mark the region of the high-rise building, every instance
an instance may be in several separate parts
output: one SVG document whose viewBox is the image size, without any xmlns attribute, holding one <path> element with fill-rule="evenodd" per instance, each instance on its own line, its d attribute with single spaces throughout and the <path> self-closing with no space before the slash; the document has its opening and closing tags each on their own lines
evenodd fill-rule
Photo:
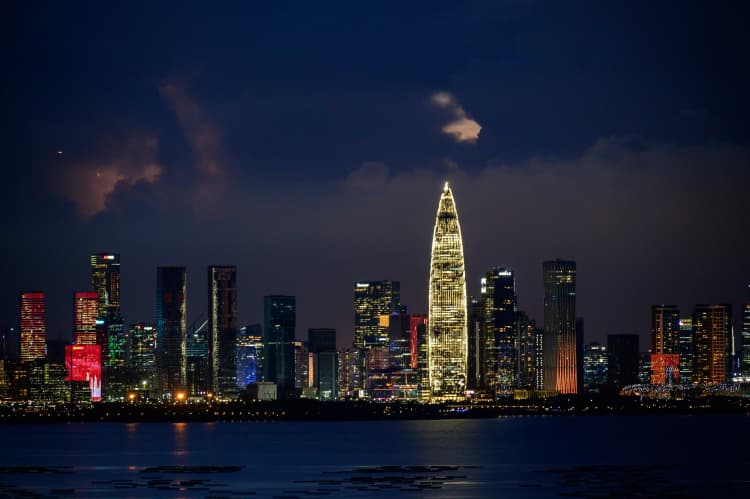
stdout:
<svg viewBox="0 0 750 499">
<path fill-rule="evenodd" d="M 536 389 L 536 336 L 542 332 L 536 327 L 535 321 L 529 318 L 525 312 L 520 311 L 517 313 L 516 328 L 516 387 L 522 389 Z"/>
<path fill-rule="evenodd" d="M 517 363 L 516 338 L 517 300 L 515 290 L 515 279 L 513 271 L 498 267 L 489 271 L 481 280 L 481 289 L 484 321 L 482 346 L 484 350 L 482 372 L 483 387 L 495 395 L 510 395 L 516 385 Z"/>
<path fill-rule="evenodd" d="M 363 385 L 363 377 L 361 369 L 362 362 L 361 357 L 362 350 L 355 348 L 340 351 L 338 355 L 338 363 L 339 395 L 342 397 L 356 397 Z"/>
<path fill-rule="evenodd" d="M 208 321 L 209 347 L 208 351 L 210 376 L 212 389 L 217 395 L 226 398 L 235 398 L 237 394 L 236 364 L 235 364 L 237 333 L 238 332 L 236 266 L 208 266 Z"/>
<path fill-rule="evenodd" d="M 381 325 L 381 317 L 398 311 L 400 306 L 400 281 L 385 280 L 383 281 L 357 281 L 354 287 L 355 331 L 354 344 L 355 348 L 367 348 L 373 346 L 387 346 L 389 335 L 389 325 Z"/>
<path fill-rule="evenodd" d="M 187 364 L 187 351 L 186 292 L 187 280 L 185 267 L 157 267 L 157 306 L 156 315 L 157 337 L 157 367 L 158 389 L 164 397 L 174 397 L 177 392 L 185 388 Z"/>
<path fill-rule="evenodd" d="M 577 358 L 578 350 L 576 324 L 576 262 L 557 259 L 553 261 L 545 261 L 543 265 L 544 300 L 544 390 L 556 391 L 562 394 L 577 393 L 579 385 L 578 377 L 579 369 L 578 363 L 583 360 Z"/>
<path fill-rule="evenodd" d="M 694 354 L 693 345 L 693 325 L 692 318 L 681 318 L 679 322 L 680 334 L 679 347 L 679 363 L 680 381 L 683 383 L 693 383 Z"/>
<path fill-rule="evenodd" d="M 468 339 L 466 281 L 461 231 L 456 206 L 451 189 L 446 181 L 442 192 L 437 211 L 433 235 L 429 284 L 428 358 L 429 368 L 430 397 L 435 400 L 460 400 L 465 398 L 467 386 Z"/>
<path fill-rule="evenodd" d="M 741 335 L 742 341 L 741 375 L 744 377 L 750 377 L 750 302 L 746 302 L 743 307 L 743 326 Z"/>
<path fill-rule="evenodd" d="M 295 388 L 298 393 L 303 393 L 310 385 L 310 374 L 311 374 L 309 353 L 306 342 L 297 340 L 294 340 L 294 354 L 295 376 Z"/>
<path fill-rule="evenodd" d="M 91 255 L 90 261 L 92 288 L 98 295 L 98 314 L 99 318 L 118 317 L 121 315 L 120 310 L 120 255 L 112 253 L 98 253 Z"/>
<path fill-rule="evenodd" d="M 45 297 L 44 292 L 25 292 L 20 294 L 20 356 L 22 362 L 29 362 L 38 359 L 46 359 L 46 316 Z"/>
<path fill-rule="evenodd" d="M 262 381 L 263 377 L 263 349 L 262 324 L 245 325 L 240 328 L 236 348 L 237 384 L 238 388 L 244 388 L 250 384 Z"/>
<path fill-rule="evenodd" d="M 635 334 L 613 334 L 607 336 L 607 348 L 608 360 L 607 375 L 608 383 L 618 391 L 625 386 L 639 383 L 639 360 L 640 356 L 639 347 L 639 335 Z"/>
<path fill-rule="evenodd" d="M 296 321 L 296 300 L 294 296 L 273 295 L 264 297 L 264 324 L 263 328 L 264 358 L 264 380 L 276 383 L 278 397 L 282 399 L 294 397 L 295 392 L 295 363 L 294 348 Z"/>
<path fill-rule="evenodd" d="M 155 326 L 151 324 L 137 323 L 130 326 L 129 337 L 130 335 L 130 346 L 129 365 L 132 373 L 133 383 L 132 388 L 142 391 L 150 391 L 154 389 L 156 366 L 157 338 L 157 330 Z"/>
<path fill-rule="evenodd" d="M 74 299 L 74 323 L 73 340 L 75 344 L 88 345 L 92 345 L 96 344 L 97 336 L 98 299 L 97 292 L 76 292 Z"/>
<path fill-rule="evenodd" d="M 704 384 L 716 384 L 723 383 L 731 377 L 731 342 L 732 324 L 731 305 L 725 304 L 717 305 L 695 305 L 693 317 L 693 339 L 694 359 L 693 382 Z"/>
<path fill-rule="evenodd" d="M 211 379 L 209 365 L 209 349 L 208 328 L 209 320 L 200 315 L 188 328 L 186 336 L 186 372 L 185 387 L 188 394 L 193 397 L 201 397 L 205 396 L 209 393 L 213 393 L 211 386 Z"/>
<path fill-rule="evenodd" d="M 468 340 L 467 355 L 467 388 L 470 390 L 477 390 L 480 386 L 482 378 L 482 370 L 483 362 L 482 355 L 485 351 L 483 341 L 484 338 L 483 329 L 484 324 L 482 302 L 480 299 L 470 296 L 468 308 L 468 317 L 467 336 Z"/>
<path fill-rule="evenodd" d="M 336 346 L 336 329 L 308 329 L 308 347 L 310 358 L 311 373 L 310 378 L 311 382 L 310 387 L 316 390 L 318 398 L 322 400 L 338 399 L 338 364 Z"/>
<path fill-rule="evenodd" d="M 653 305 L 651 309 L 651 352 L 658 354 L 679 354 L 679 308 L 675 306 L 659 305 Z"/>
<path fill-rule="evenodd" d="M 597 390 L 607 382 L 607 372 L 608 364 L 607 347 L 596 342 L 592 342 L 584 346 L 584 351 L 583 356 L 584 362 L 584 388 L 587 390 Z"/>
</svg>

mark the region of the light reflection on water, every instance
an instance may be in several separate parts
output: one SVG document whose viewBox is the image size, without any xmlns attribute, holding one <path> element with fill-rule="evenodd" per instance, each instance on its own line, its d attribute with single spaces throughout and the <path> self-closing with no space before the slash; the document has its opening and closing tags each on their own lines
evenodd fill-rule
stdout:
<svg viewBox="0 0 750 499">
<path fill-rule="evenodd" d="M 103 423 L 48 425 L 0 425 L 0 466 L 73 466 L 72 473 L 0 473 L 0 488 L 11 484 L 43 495 L 55 488 L 72 488 L 79 497 L 203 497 L 211 490 L 255 491 L 259 496 L 286 495 L 285 491 L 303 490 L 308 495 L 320 490 L 330 497 L 557 497 L 559 493 L 614 495 L 636 478 L 644 492 L 664 496 L 664 483 L 687 497 L 713 497 L 723 487 L 739 497 L 750 495 L 743 462 L 714 461 L 710 456 L 732 456 L 734 449 L 749 445 L 746 416 L 658 417 L 531 417 L 476 420 L 275 423 Z M 142 473 L 143 467 L 172 466 L 243 466 L 237 473 Z M 707 430 L 718 427 L 733 438 L 712 438 Z M 428 465 L 459 465 L 445 470 L 419 470 Z"/>
</svg>

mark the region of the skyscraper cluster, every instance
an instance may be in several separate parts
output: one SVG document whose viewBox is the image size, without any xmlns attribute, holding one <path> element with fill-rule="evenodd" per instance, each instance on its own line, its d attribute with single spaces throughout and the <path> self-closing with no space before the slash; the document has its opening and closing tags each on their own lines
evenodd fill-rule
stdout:
<svg viewBox="0 0 750 499">
<path fill-rule="evenodd" d="M 63 360 L 47 358 L 45 292 L 23 292 L 20 296 L 20 362 L 16 365 L 4 363 L 0 383 L 14 398 L 70 401 L 127 400 L 236 399 L 241 393 L 259 398 L 344 398 L 407 399 L 436 402 L 581 393 L 585 390 L 615 390 L 641 382 L 656 386 L 684 384 L 717 385 L 735 378 L 750 379 L 750 303 L 744 305 L 740 349 L 737 353 L 730 304 L 696 305 L 690 317 L 682 317 L 677 306 L 656 305 L 651 308 L 650 350 L 645 356 L 640 351 L 638 334 L 611 334 L 606 345 L 584 343 L 584 320 L 576 314 L 577 262 L 565 259 L 544 261 L 541 270 L 544 310 L 542 328 L 519 306 L 515 270 L 501 266 L 489 268 L 477 283 L 478 294 L 469 295 L 458 209 L 448 182 L 440 194 L 434 225 L 427 285 L 428 313 L 412 313 L 402 301 L 400 280 L 360 280 L 353 283 L 353 341 L 350 349 L 338 350 L 336 329 L 310 328 L 305 339 L 297 339 L 297 298 L 288 294 L 264 296 L 262 323 L 239 326 L 237 268 L 232 265 L 207 266 L 206 310 L 189 317 L 187 308 L 188 276 L 186 267 L 166 266 L 156 268 L 155 323 L 133 322 L 126 328 L 120 305 L 120 254 L 99 252 L 90 257 L 91 288 L 74 293 L 72 343 L 66 346 Z"/>
</svg>

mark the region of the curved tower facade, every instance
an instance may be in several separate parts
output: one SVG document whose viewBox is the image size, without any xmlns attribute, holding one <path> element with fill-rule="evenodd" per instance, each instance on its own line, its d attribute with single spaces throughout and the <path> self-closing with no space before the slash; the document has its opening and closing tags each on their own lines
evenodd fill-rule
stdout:
<svg viewBox="0 0 750 499">
<path fill-rule="evenodd" d="M 439 203 L 434 229 L 432 247 L 429 286 L 428 352 L 430 398 L 437 400 L 457 400 L 465 398 L 467 375 L 468 342 L 466 285 L 464 259 L 461 232 L 455 203 L 450 187 L 446 181 Z"/>
</svg>

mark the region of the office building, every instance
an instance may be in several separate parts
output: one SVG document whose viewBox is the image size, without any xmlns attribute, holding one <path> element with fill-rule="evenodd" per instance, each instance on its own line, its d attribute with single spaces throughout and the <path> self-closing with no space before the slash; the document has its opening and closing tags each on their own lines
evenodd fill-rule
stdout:
<svg viewBox="0 0 750 499">
<path fill-rule="evenodd" d="M 484 319 L 482 300 L 475 297 L 470 297 L 468 303 L 467 348 L 467 389 L 475 391 L 480 388 L 482 368 L 483 365 L 482 356 L 485 350 L 482 342 L 485 336 L 483 333 Z"/>
<path fill-rule="evenodd" d="M 651 384 L 670 384 L 679 382 L 680 325 L 679 310 L 677 306 L 655 305 L 651 307 L 651 365 L 652 371 Z"/>
<path fill-rule="evenodd" d="M 517 328 L 516 324 L 517 314 L 517 300 L 515 290 L 515 279 L 513 271 L 500 267 L 490 270 L 481 280 L 481 289 L 484 325 L 483 329 L 484 337 L 481 343 L 483 348 L 482 385 L 491 395 L 512 395 L 512 391 L 516 387 L 517 363 L 516 340 Z"/>
<path fill-rule="evenodd" d="M 156 366 L 157 330 L 153 324 L 137 323 L 129 327 L 130 347 L 129 364 L 132 375 L 131 389 L 142 391 L 150 391 L 154 389 Z"/>
<path fill-rule="evenodd" d="M 96 344 L 97 336 L 98 300 L 98 294 L 95 292 L 76 292 L 74 298 L 74 322 L 73 341 L 75 344 L 88 345 Z"/>
<path fill-rule="evenodd" d="M 743 324 L 741 336 L 742 342 L 742 348 L 741 352 L 742 357 L 741 364 L 741 375 L 744 377 L 750 377 L 750 302 L 746 302 L 743 307 Z"/>
<path fill-rule="evenodd" d="M 543 267 L 544 301 L 544 389 L 550 391 L 555 391 L 562 394 L 577 393 L 579 386 L 578 376 L 579 368 L 576 322 L 576 262 L 557 259 L 557 260 L 544 262 Z"/>
<path fill-rule="evenodd" d="M 310 376 L 311 372 L 310 367 L 310 361 L 309 354 L 306 342 L 295 340 L 294 345 L 295 382 L 295 389 L 297 393 L 304 393 L 306 389 L 311 385 Z"/>
<path fill-rule="evenodd" d="M 186 336 L 186 374 L 185 387 L 188 395 L 194 397 L 202 397 L 210 393 L 214 395 L 211 378 L 209 362 L 209 337 L 208 330 L 209 320 L 200 315 L 188 328 Z M 221 393 L 217 397 L 222 398 Z"/>
<path fill-rule="evenodd" d="M 20 294 L 20 354 L 21 362 L 28 362 L 40 359 L 46 359 L 46 317 L 45 296 L 43 292 L 25 292 Z"/>
<path fill-rule="evenodd" d="M 308 346 L 310 362 L 310 381 L 309 386 L 315 390 L 320 400 L 329 400 L 338 398 L 338 363 L 336 345 L 336 329 L 308 329 Z"/>
<path fill-rule="evenodd" d="M 157 306 L 156 315 L 157 337 L 157 367 L 158 389 L 163 397 L 170 398 L 175 397 L 177 393 L 185 388 L 187 365 L 187 351 L 186 290 L 187 280 L 185 267 L 157 267 Z"/>
<path fill-rule="evenodd" d="M 613 334 L 607 336 L 607 347 L 608 361 L 607 374 L 608 384 L 618 391 L 625 386 L 639 383 L 639 360 L 640 356 L 639 347 L 639 336 L 636 334 Z"/>
<path fill-rule="evenodd" d="M 338 357 L 338 362 L 339 396 L 342 398 L 355 398 L 359 396 L 363 386 L 363 374 L 361 368 L 363 363 L 361 357 L 362 350 L 355 348 L 350 349 L 345 349 L 339 352 Z"/>
<path fill-rule="evenodd" d="M 368 348 L 374 346 L 382 346 L 387 345 L 389 336 L 389 326 L 381 324 L 381 317 L 398 311 L 400 307 L 400 281 L 383 280 L 383 281 L 357 281 L 354 286 L 355 333 L 354 342 L 355 348 Z"/>
<path fill-rule="evenodd" d="M 515 388 L 534 390 L 536 389 L 536 336 L 542 333 L 536 326 L 535 321 L 529 318 L 525 312 L 520 311 L 517 313 L 516 326 L 516 336 L 515 340 L 516 348 L 516 372 L 515 377 L 516 383 Z"/>
<path fill-rule="evenodd" d="M 446 181 L 438 206 L 433 234 L 429 282 L 429 296 L 428 353 L 430 396 L 434 401 L 461 400 L 466 397 L 467 379 L 468 344 L 467 303 L 465 269 L 461 231 L 456 206 L 451 189 Z"/>
<path fill-rule="evenodd" d="M 583 355 L 584 363 L 584 388 L 589 391 L 598 391 L 607 381 L 608 362 L 607 347 L 596 342 L 592 342 L 584 346 L 584 351 Z"/>
<path fill-rule="evenodd" d="M 679 361 L 680 383 L 692 383 L 693 373 L 694 354 L 693 347 L 693 336 L 692 317 L 688 318 L 681 318 L 679 322 L 680 333 L 679 348 Z"/>
<path fill-rule="evenodd" d="M 235 266 L 208 266 L 208 362 L 211 384 L 211 390 L 218 396 L 224 398 L 236 398 L 237 393 L 236 364 L 236 347 L 238 328 L 237 305 L 237 274 Z"/>
<path fill-rule="evenodd" d="M 295 361 L 294 348 L 296 321 L 296 300 L 294 296 L 272 295 L 264 297 L 264 318 L 263 333 L 264 355 L 264 373 L 265 381 L 276 383 L 277 387 L 277 394 L 279 399 L 292 398 L 295 394 Z"/>
<path fill-rule="evenodd" d="M 694 359 L 693 382 L 701 384 L 716 384 L 723 383 L 729 380 L 731 375 L 731 346 L 732 324 L 731 305 L 726 304 L 708 305 L 701 305 L 694 307 L 693 322 L 693 339 Z"/>
<path fill-rule="evenodd" d="M 255 383 L 263 380 L 263 349 L 262 324 L 254 324 L 241 327 L 237 340 L 237 353 L 236 357 L 237 375 L 237 386 L 241 389 L 252 383 Z"/>
</svg>

